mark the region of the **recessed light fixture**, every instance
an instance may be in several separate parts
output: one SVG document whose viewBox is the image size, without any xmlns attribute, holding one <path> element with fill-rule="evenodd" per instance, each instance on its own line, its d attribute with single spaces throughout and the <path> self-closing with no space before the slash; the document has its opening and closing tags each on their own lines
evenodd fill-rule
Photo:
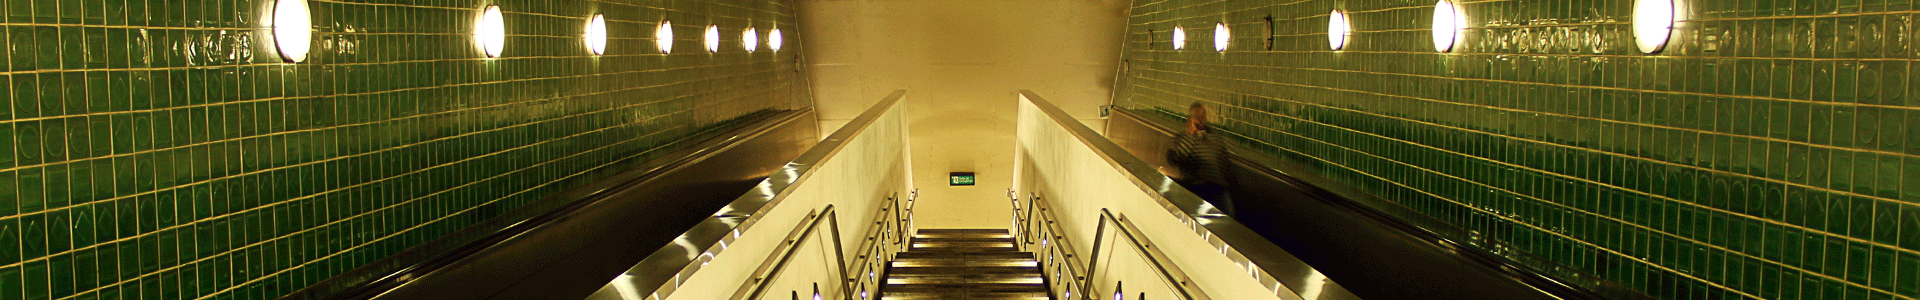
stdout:
<svg viewBox="0 0 1920 300">
<path fill-rule="evenodd" d="M 1431 32 L 1436 50 L 1442 52 L 1451 52 L 1465 29 L 1465 20 L 1464 15 L 1454 2 L 1447 0 L 1440 0 L 1435 5 Z"/>
<path fill-rule="evenodd" d="M 704 36 L 704 40 L 706 48 L 710 52 L 716 52 L 719 50 L 721 43 L 721 35 L 717 25 L 710 25 L 706 30 Z"/>
<path fill-rule="evenodd" d="M 662 53 L 671 53 L 674 41 L 674 36 L 670 21 L 662 21 L 656 30 L 655 35 L 656 44 Z"/>
<path fill-rule="evenodd" d="M 280 55 L 286 62 L 295 63 L 304 61 L 307 57 L 311 47 L 312 31 L 311 14 L 306 0 L 279 0 L 276 4 L 271 19 L 267 21 L 271 26 L 275 41 L 275 45 Z"/>
<path fill-rule="evenodd" d="M 1351 34 L 1351 25 L 1344 13 L 1338 10 L 1333 10 L 1330 14 L 1328 29 L 1328 37 L 1329 45 L 1331 50 L 1342 50 L 1346 44 Z"/>
<path fill-rule="evenodd" d="M 490 5 L 485 8 L 474 29 L 475 40 L 478 45 L 488 57 L 499 57 L 503 54 L 506 32 L 503 15 L 498 5 Z"/>
<path fill-rule="evenodd" d="M 1186 34 L 1183 28 L 1179 26 L 1175 26 L 1171 35 L 1171 40 L 1172 46 L 1174 50 L 1182 50 L 1186 42 Z"/>
<path fill-rule="evenodd" d="M 749 27 L 742 33 L 742 48 L 749 52 L 754 52 L 758 47 L 759 35 L 755 28 Z"/>
<path fill-rule="evenodd" d="M 1657 53 L 1663 50 L 1671 35 L 1671 31 L 1677 21 L 1675 10 L 1675 3 L 1671 0 L 1638 0 L 1635 6 L 1635 11 L 1633 19 L 1633 30 L 1639 50 L 1645 53 Z"/>
<path fill-rule="evenodd" d="M 1226 51 L 1229 45 L 1231 37 L 1229 29 L 1224 23 L 1217 23 L 1214 33 L 1214 44 L 1216 51 L 1222 52 Z"/>
<path fill-rule="evenodd" d="M 771 50 L 778 51 L 783 48 L 783 38 L 782 31 L 778 28 L 774 28 L 769 31 L 767 35 L 768 46 Z"/>
<path fill-rule="evenodd" d="M 603 55 L 606 51 L 608 35 L 607 25 L 603 14 L 595 14 L 590 19 L 586 26 L 584 37 L 585 45 L 592 54 L 597 55 Z"/>
</svg>

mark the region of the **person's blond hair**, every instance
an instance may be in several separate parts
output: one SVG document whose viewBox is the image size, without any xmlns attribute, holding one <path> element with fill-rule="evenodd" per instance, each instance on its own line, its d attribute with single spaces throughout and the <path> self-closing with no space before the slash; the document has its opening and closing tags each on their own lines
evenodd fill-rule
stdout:
<svg viewBox="0 0 1920 300">
<path fill-rule="evenodd" d="M 1188 116 L 1190 124 L 1193 124 L 1196 129 L 1200 131 L 1210 131 L 1209 125 L 1209 112 L 1202 102 L 1195 101 L 1189 107 L 1189 114 Z"/>
</svg>

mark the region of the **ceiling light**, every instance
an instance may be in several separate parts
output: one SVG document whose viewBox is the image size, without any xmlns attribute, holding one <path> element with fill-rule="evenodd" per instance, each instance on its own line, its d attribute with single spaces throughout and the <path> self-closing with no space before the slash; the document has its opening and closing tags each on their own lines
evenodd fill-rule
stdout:
<svg viewBox="0 0 1920 300">
<path fill-rule="evenodd" d="M 706 30 L 704 36 L 704 40 L 706 48 L 710 52 L 716 52 L 719 50 L 721 43 L 721 35 L 717 25 L 710 25 Z"/>
<path fill-rule="evenodd" d="M 670 21 L 662 21 L 656 31 L 655 36 L 656 44 L 662 53 L 669 53 L 671 52 L 674 40 L 674 35 L 672 30 Z"/>
<path fill-rule="evenodd" d="M 268 22 L 271 26 L 278 52 L 286 62 L 297 63 L 306 59 L 311 47 L 312 27 L 310 12 L 306 0 L 281 0 L 276 3 L 272 17 Z"/>
<path fill-rule="evenodd" d="M 584 36 L 585 44 L 589 51 L 595 55 L 602 55 L 606 52 L 608 34 L 607 25 L 603 14 L 595 14 L 590 19 L 586 27 Z"/>
<path fill-rule="evenodd" d="M 1633 20 L 1633 29 L 1639 50 L 1646 54 L 1661 52 L 1671 36 L 1671 31 L 1677 21 L 1674 3 L 1670 0 L 1640 0 L 1636 2 Z"/>
<path fill-rule="evenodd" d="M 1450 0 L 1440 0 L 1435 6 L 1431 32 L 1436 50 L 1442 52 L 1451 52 L 1464 30 L 1465 24 L 1464 15 L 1456 5 Z"/>
<path fill-rule="evenodd" d="M 742 35 L 742 46 L 746 51 L 751 52 L 757 50 L 758 46 L 759 37 L 756 29 L 750 27 L 745 30 Z"/>
<path fill-rule="evenodd" d="M 499 57 L 503 54 L 506 32 L 503 15 L 498 5 L 490 5 L 484 9 L 480 19 L 477 23 L 474 31 L 476 42 L 488 57 Z"/>
<path fill-rule="evenodd" d="M 1171 37 L 1172 41 L 1172 45 L 1174 50 L 1182 50 L 1186 42 L 1186 34 L 1183 28 L 1179 26 L 1175 26 Z"/>
<path fill-rule="evenodd" d="M 1328 37 L 1329 45 L 1331 50 L 1342 50 L 1347 43 L 1351 33 L 1351 26 L 1345 14 L 1338 10 L 1335 10 L 1330 13 L 1330 19 L 1328 27 Z"/>
<path fill-rule="evenodd" d="M 1224 52 L 1228 47 L 1231 37 L 1228 27 L 1223 23 L 1217 23 L 1214 33 L 1214 44 L 1216 51 Z"/>
<path fill-rule="evenodd" d="M 768 45 L 771 50 L 778 51 L 782 48 L 783 44 L 783 36 L 781 30 L 777 28 L 774 28 L 769 31 L 767 35 Z"/>
</svg>

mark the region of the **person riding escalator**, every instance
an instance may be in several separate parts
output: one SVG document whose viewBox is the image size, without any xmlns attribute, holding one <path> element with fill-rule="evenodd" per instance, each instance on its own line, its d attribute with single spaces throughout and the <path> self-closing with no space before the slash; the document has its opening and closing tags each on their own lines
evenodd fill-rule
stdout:
<svg viewBox="0 0 1920 300">
<path fill-rule="evenodd" d="M 1230 154 L 1208 124 L 1209 111 L 1202 103 L 1196 102 L 1189 106 L 1189 115 L 1183 132 L 1175 137 L 1166 154 L 1166 160 L 1178 175 L 1174 176 L 1176 182 L 1195 194 L 1211 203 L 1229 216 L 1236 216 L 1230 190 L 1232 179 L 1230 173 L 1226 169 L 1227 160 Z"/>
</svg>

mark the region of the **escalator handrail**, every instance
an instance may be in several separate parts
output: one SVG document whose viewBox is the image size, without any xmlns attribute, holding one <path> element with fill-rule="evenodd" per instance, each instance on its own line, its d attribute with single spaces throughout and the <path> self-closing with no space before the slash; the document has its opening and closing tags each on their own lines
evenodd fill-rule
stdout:
<svg viewBox="0 0 1920 300">
<path fill-rule="evenodd" d="M 1307 290 L 1315 291 L 1308 300 L 1325 299 L 1360 299 L 1335 281 L 1327 278 L 1300 259 L 1222 212 L 1117 144 L 1087 127 L 1059 108 L 1030 90 L 1023 90 L 1019 93 L 1043 113 L 1112 166 L 1120 170 L 1139 188 L 1151 194 L 1168 213 L 1192 228 L 1199 237 L 1215 245 L 1224 245 L 1221 252 L 1237 265 L 1249 266 L 1256 279 L 1264 285 L 1272 285 L 1276 293 L 1293 293 L 1280 291 L 1280 285 L 1294 291 Z"/>
<path fill-rule="evenodd" d="M 1586 274 L 1571 274 L 1580 278 L 1570 281 L 1531 267 L 1507 257 L 1474 247 L 1465 246 L 1474 242 L 1461 241 L 1458 237 L 1472 235 L 1469 231 L 1397 205 L 1391 205 L 1389 200 L 1314 174 L 1305 168 L 1279 158 L 1261 154 L 1243 146 L 1229 144 L 1230 159 L 1236 164 L 1248 166 L 1258 175 L 1274 177 L 1285 183 L 1305 190 L 1324 201 L 1337 204 L 1377 222 L 1459 255 L 1464 260 L 1496 270 L 1531 288 L 1565 299 L 1652 299 L 1646 295 Z M 1113 115 L 1134 119 L 1153 131 L 1170 136 L 1178 134 L 1163 116 L 1150 116 L 1130 109 L 1112 108 Z M 1509 255 L 1529 255 L 1522 253 L 1509 253 Z"/>
<path fill-rule="evenodd" d="M 800 120 L 803 115 L 814 112 L 812 108 L 770 114 L 745 126 L 719 131 L 692 146 L 662 156 L 669 158 L 648 162 L 638 168 L 623 171 L 605 179 L 549 197 L 541 201 L 565 201 L 562 205 L 546 211 L 519 211 L 515 213 L 531 213 L 516 221 L 512 215 L 496 217 L 487 222 L 508 222 L 504 227 L 486 231 L 476 228 L 464 229 L 456 234 L 469 234 L 479 236 L 472 241 L 458 244 L 446 244 L 441 241 L 454 239 L 449 236 L 412 247 L 397 254 L 282 296 L 277 299 L 329 299 L 336 300 L 369 299 L 405 285 L 410 281 L 455 263 L 471 254 L 493 246 L 513 237 L 599 201 L 606 201 L 609 197 L 645 184 L 658 177 L 719 155 L 741 143 L 758 137 L 788 123 Z M 379 272 L 372 270 L 379 265 L 403 264 L 390 271 Z M 409 263 L 398 262 L 406 257 L 425 255 L 425 260 Z M 372 275 L 356 282 L 354 275 Z M 441 251 L 429 251 L 434 247 L 449 247 Z"/>
<path fill-rule="evenodd" d="M 814 169 L 847 147 L 854 137 L 867 130 L 884 114 L 896 108 L 906 94 L 907 90 L 896 90 L 772 174 L 753 190 L 737 198 L 692 229 L 676 238 L 691 248 L 678 243 L 665 245 L 631 270 L 644 270 L 654 268 L 679 268 L 672 275 L 661 274 L 639 279 L 616 279 L 602 287 L 602 291 L 633 288 L 635 293 L 661 299 L 667 298 L 683 283 L 676 279 L 689 278 L 707 263 L 722 253 L 744 233 L 749 230 L 794 191 L 793 187 L 812 177 Z M 678 251 L 700 254 L 689 258 Z M 647 284 L 642 286 L 630 286 L 632 281 Z"/>
</svg>

